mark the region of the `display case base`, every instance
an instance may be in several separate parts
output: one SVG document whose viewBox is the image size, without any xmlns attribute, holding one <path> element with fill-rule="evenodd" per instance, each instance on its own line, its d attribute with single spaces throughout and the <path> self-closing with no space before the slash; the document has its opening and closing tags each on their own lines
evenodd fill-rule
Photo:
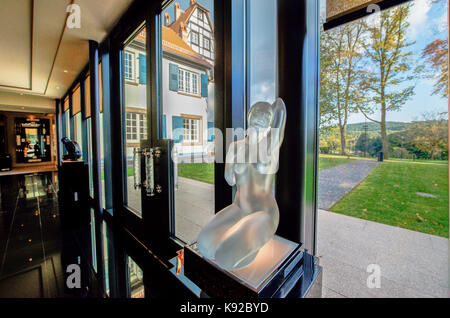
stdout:
<svg viewBox="0 0 450 318">
<path fill-rule="evenodd" d="M 303 297 L 302 289 L 306 291 L 303 277 L 305 269 L 305 252 L 301 250 L 301 245 L 291 242 L 280 237 L 276 236 L 262 248 L 250 266 L 240 270 L 229 271 L 221 268 L 213 261 L 205 258 L 198 251 L 195 244 L 184 247 L 184 276 L 199 288 L 203 294 L 209 297 L 230 298 L 285 298 L 292 294 L 296 297 Z"/>
</svg>

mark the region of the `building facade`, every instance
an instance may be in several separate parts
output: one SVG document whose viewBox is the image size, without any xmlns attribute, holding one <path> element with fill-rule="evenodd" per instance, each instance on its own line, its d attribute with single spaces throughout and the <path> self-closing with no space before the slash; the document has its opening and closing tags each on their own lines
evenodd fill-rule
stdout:
<svg viewBox="0 0 450 318">
<path fill-rule="evenodd" d="M 191 0 L 190 6 L 183 12 L 178 3 L 174 3 L 174 14 L 175 20 L 171 22 L 170 14 L 165 12 L 165 24 L 162 28 L 162 44 L 163 52 L 162 75 L 162 139 L 174 139 L 176 151 L 180 157 L 201 157 L 207 154 L 208 144 L 212 143 L 213 109 L 211 94 L 214 85 L 213 72 L 213 29 L 209 10 Z M 133 148 L 139 147 L 140 141 L 147 138 L 146 108 L 146 59 L 145 50 L 146 32 L 144 28 L 124 50 L 124 64 L 126 119 L 127 157 L 129 161 L 133 156 Z"/>
</svg>

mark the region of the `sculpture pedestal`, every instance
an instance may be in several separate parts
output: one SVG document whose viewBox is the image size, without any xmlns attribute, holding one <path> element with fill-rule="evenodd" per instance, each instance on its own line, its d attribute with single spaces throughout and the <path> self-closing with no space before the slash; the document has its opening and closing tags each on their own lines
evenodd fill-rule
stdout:
<svg viewBox="0 0 450 318">
<path fill-rule="evenodd" d="M 301 249 L 300 245 L 284 239 L 276 235 L 272 240 L 267 243 L 259 252 L 256 258 L 248 267 L 239 270 L 229 271 L 222 269 L 214 262 L 203 257 L 196 248 L 196 244 L 184 247 L 184 275 L 210 297 L 218 297 L 222 298 L 229 297 L 260 298 L 284 298 L 298 285 L 304 272 L 303 264 L 304 258 L 304 253 Z"/>
</svg>

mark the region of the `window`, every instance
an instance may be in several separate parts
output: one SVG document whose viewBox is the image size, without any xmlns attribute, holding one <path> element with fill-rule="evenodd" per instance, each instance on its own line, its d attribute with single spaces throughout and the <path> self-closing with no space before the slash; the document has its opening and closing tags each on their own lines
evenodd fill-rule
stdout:
<svg viewBox="0 0 450 318">
<path fill-rule="evenodd" d="M 180 69 L 179 70 L 179 74 L 178 78 L 179 82 L 179 86 L 178 90 L 183 92 L 184 90 L 185 92 L 184 83 L 184 71 Z"/>
<path fill-rule="evenodd" d="M 134 79 L 134 53 L 129 52 L 125 51 L 124 62 L 124 73 L 125 79 L 132 80 Z"/>
<path fill-rule="evenodd" d="M 191 93 L 191 73 L 186 71 L 185 74 L 185 78 L 186 92 Z"/>
<path fill-rule="evenodd" d="M 198 143 L 200 140 L 199 135 L 200 121 L 199 119 L 187 118 L 183 118 L 184 133 L 183 137 L 183 141 L 187 143 Z"/>
<path fill-rule="evenodd" d="M 194 94 L 198 94 L 198 74 L 194 73 L 192 73 L 192 93 Z"/>
<path fill-rule="evenodd" d="M 191 40 L 192 44 L 194 44 L 198 45 L 199 43 L 199 36 L 197 32 L 192 31 L 191 34 Z"/>
<path fill-rule="evenodd" d="M 204 49 L 210 51 L 210 39 L 206 38 L 205 36 L 203 39 Z"/>
<path fill-rule="evenodd" d="M 179 84 L 178 91 L 181 92 L 198 95 L 199 94 L 199 90 L 198 89 L 199 85 L 198 81 L 200 76 L 196 73 L 182 69 L 179 69 L 179 79 L 178 77 Z"/>
<path fill-rule="evenodd" d="M 133 141 L 137 142 L 138 140 L 147 139 L 147 119 L 145 114 L 135 113 L 126 113 L 126 135 L 127 141 Z"/>
<path fill-rule="evenodd" d="M 135 113 L 127 113 L 126 116 L 126 123 L 127 137 L 127 141 L 133 140 L 137 140 L 137 119 L 136 121 L 137 114 Z"/>
<path fill-rule="evenodd" d="M 165 96 L 162 100 L 158 115 L 162 120 L 162 136 L 174 141 L 173 163 L 174 207 L 170 216 L 173 220 L 170 230 L 172 235 L 187 244 L 195 242 L 202 227 L 208 223 L 215 215 L 215 178 L 213 140 L 213 133 L 208 134 L 208 143 L 203 128 L 214 128 L 214 85 L 208 85 L 214 78 L 208 78 L 207 74 L 210 70 L 193 66 L 188 67 L 187 64 L 168 61 L 168 68 L 162 72 L 162 80 L 169 89 L 164 91 Z M 193 20 L 197 21 L 198 30 L 191 30 L 189 37 L 190 44 L 198 50 L 200 55 L 203 44 L 202 34 L 209 32 L 208 39 L 214 38 L 207 10 L 214 16 L 214 1 L 202 1 L 202 7 L 198 6 L 193 13 Z M 174 0 L 169 2 L 162 13 L 162 17 L 167 13 L 171 15 L 177 1 L 181 10 L 187 10 L 192 2 Z M 202 197 L 202 205 L 200 209 L 190 209 L 185 207 L 198 206 L 198 197 Z M 212 70 L 214 64 L 214 57 L 212 56 L 207 58 Z M 193 97 L 179 96 L 186 94 Z M 194 22 L 190 25 L 195 28 Z"/>
<path fill-rule="evenodd" d="M 147 119 L 145 115 L 141 114 L 138 115 L 139 119 L 139 131 L 140 139 L 146 139 L 147 137 Z"/>
</svg>

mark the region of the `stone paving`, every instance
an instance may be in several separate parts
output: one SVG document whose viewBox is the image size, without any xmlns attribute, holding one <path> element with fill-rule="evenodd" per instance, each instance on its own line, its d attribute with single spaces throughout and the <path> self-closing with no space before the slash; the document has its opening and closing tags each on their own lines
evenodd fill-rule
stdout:
<svg viewBox="0 0 450 318">
<path fill-rule="evenodd" d="M 360 298 L 375 297 L 401 298 L 420 297 L 449 297 L 449 239 L 408 230 L 325 211 L 319 209 L 318 216 L 318 255 L 323 269 L 323 297 L 356 297 Z M 381 289 L 371 289 L 367 287 L 367 280 L 370 274 L 366 270 L 371 263 L 379 266 L 381 275 Z"/>
<path fill-rule="evenodd" d="M 373 169 L 377 166 L 377 162 L 372 160 L 362 160 L 358 159 L 348 163 L 319 171 L 318 202 L 320 209 L 328 210 L 350 191 L 367 177 Z"/>
</svg>

